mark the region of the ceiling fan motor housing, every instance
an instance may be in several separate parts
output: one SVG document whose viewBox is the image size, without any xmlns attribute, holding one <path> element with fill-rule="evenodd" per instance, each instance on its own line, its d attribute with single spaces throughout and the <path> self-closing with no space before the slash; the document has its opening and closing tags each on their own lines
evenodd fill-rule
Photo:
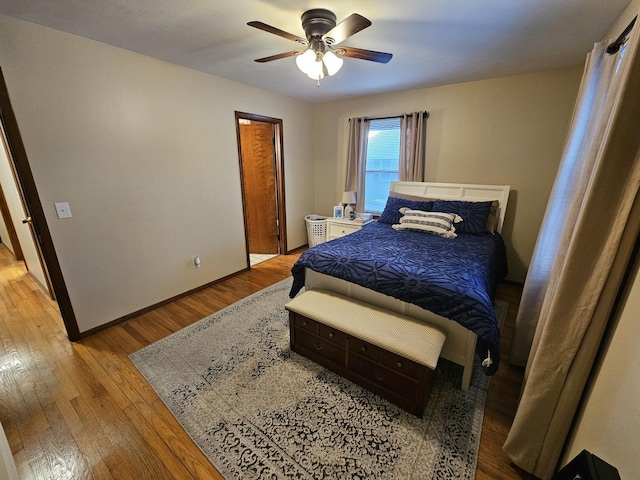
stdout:
<svg viewBox="0 0 640 480">
<path fill-rule="evenodd" d="M 306 36 L 310 43 L 315 39 L 319 39 L 336 26 L 336 15 L 331 11 L 324 9 L 312 9 L 303 13 L 301 18 L 302 22 L 302 26 L 305 32 Z M 328 38 L 324 40 L 329 43 Z"/>
</svg>

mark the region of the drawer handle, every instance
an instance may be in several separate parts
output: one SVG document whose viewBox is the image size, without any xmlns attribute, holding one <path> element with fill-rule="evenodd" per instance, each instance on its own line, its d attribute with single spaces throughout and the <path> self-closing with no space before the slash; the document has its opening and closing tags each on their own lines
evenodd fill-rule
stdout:
<svg viewBox="0 0 640 480">
<path fill-rule="evenodd" d="M 305 326 L 309 325 L 308 324 L 308 322 L 306 321 L 302 321 L 302 325 Z"/>
<path fill-rule="evenodd" d="M 333 338 L 334 336 L 334 332 L 330 332 L 329 335 L 330 338 Z"/>
<path fill-rule="evenodd" d="M 373 372 L 376 379 L 380 381 L 384 381 L 386 377 L 382 374 L 379 374 L 377 370 L 374 369 Z"/>
<path fill-rule="evenodd" d="M 366 353 L 367 349 L 366 346 L 362 346 L 361 345 L 360 350 L 362 353 Z"/>
<path fill-rule="evenodd" d="M 398 361 L 396 364 L 396 365 L 398 368 L 402 368 L 403 364 L 401 361 Z"/>
<path fill-rule="evenodd" d="M 324 346 L 322 343 L 314 342 L 314 348 L 318 351 L 322 350 Z"/>
</svg>

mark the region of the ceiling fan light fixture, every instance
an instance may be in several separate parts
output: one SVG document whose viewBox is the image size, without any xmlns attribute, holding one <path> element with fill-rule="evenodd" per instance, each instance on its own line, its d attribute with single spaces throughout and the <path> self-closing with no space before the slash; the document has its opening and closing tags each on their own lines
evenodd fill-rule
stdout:
<svg viewBox="0 0 640 480">
<path fill-rule="evenodd" d="M 302 53 L 296 56 L 296 63 L 298 67 L 303 73 L 308 74 L 314 69 L 314 64 L 316 63 L 317 57 L 316 53 L 311 49 L 309 48 Z"/>
<path fill-rule="evenodd" d="M 301 54 L 297 55 L 296 62 L 298 68 L 310 78 L 314 80 L 319 80 L 324 78 L 325 74 L 331 76 L 336 74 L 342 66 L 343 60 L 332 52 L 328 51 L 322 53 L 316 52 L 313 48 L 309 48 Z"/>
<path fill-rule="evenodd" d="M 328 75 L 331 76 L 335 75 L 341 68 L 343 64 L 343 59 L 339 57 L 332 52 L 327 50 L 323 56 L 323 61 L 326 67 Z"/>
</svg>

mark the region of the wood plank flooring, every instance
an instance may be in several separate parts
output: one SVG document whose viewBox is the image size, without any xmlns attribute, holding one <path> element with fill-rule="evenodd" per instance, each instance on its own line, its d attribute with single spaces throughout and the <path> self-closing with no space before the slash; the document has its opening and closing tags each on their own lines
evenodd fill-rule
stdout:
<svg viewBox="0 0 640 480">
<path fill-rule="evenodd" d="M 49 300 L 26 272 L 23 263 L 14 261 L 10 252 L 0 243 L 0 419 L 12 450 L 20 479 L 70 479 L 218 479 L 222 478 L 178 424 L 166 407 L 128 359 L 129 354 L 222 308 L 287 277 L 298 254 L 282 255 L 215 285 L 107 329 L 76 343 L 68 341 L 56 303 Z M 515 411 L 523 370 L 511 367 L 503 360 L 500 371 L 491 379 L 483 426 L 476 479 L 531 479 L 511 464 L 501 449 Z M 510 307 L 503 337 L 503 347 L 507 357 L 521 290 L 519 286 L 505 284 L 500 286 L 497 297 L 509 302 Z"/>
</svg>

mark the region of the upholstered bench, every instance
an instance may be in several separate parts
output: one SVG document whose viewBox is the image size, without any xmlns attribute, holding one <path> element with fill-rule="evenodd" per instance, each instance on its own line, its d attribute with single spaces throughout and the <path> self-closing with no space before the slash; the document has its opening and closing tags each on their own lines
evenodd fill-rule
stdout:
<svg viewBox="0 0 640 480">
<path fill-rule="evenodd" d="M 414 319 L 327 291 L 313 289 L 303 292 L 284 306 L 289 312 L 290 338 L 291 350 L 309 358 L 348 379 L 387 399 L 417 416 L 422 416 L 432 388 L 436 367 L 446 336 L 441 330 L 422 321 Z"/>
</svg>

